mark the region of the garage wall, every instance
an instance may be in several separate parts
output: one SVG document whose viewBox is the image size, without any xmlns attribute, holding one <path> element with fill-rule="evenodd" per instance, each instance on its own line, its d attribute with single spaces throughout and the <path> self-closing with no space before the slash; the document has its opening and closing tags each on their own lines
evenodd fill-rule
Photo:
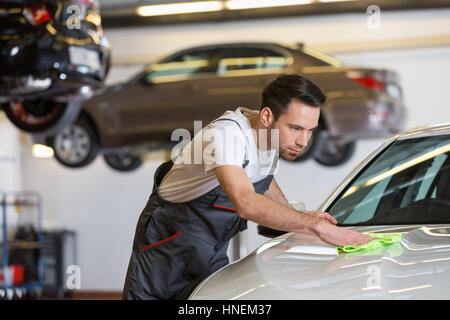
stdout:
<svg viewBox="0 0 450 320">
<path fill-rule="evenodd" d="M 0 136 L 2 140 L 0 144 L 0 191 L 12 191 L 21 190 L 20 154 L 19 147 L 19 132 L 9 121 L 3 112 L 0 115 Z"/>
<path fill-rule="evenodd" d="M 117 173 L 106 167 L 101 157 L 85 169 L 69 170 L 60 166 L 52 159 L 36 159 L 31 156 L 31 140 L 23 139 L 21 152 L 22 156 L 21 171 L 23 188 L 39 190 L 44 198 L 45 225 L 49 228 L 66 228 L 75 230 L 78 234 L 78 262 L 81 268 L 82 290 L 121 290 L 130 254 L 136 221 L 151 192 L 154 171 L 161 161 L 148 161 L 140 170 L 127 174 Z M 106 34 L 112 44 L 116 61 L 142 61 L 143 55 L 150 60 L 171 51 L 193 45 L 223 41 L 269 41 L 273 40 L 286 42 L 303 41 L 311 45 L 315 44 L 400 39 L 450 34 L 450 10 L 426 10 L 428 11 L 389 12 L 381 14 L 381 30 L 369 30 L 366 25 L 367 14 L 363 13 L 342 15 L 258 20 L 242 22 L 211 23 L 174 26 L 106 30 Z M 450 95 L 448 75 L 450 70 L 450 47 L 437 47 L 377 52 L 340 54 L 334 56 L 351 65 L 390 68 L 400 73 L 409 112 L 407 127 L 450 121 Z M 337 168 L 325 168 L 311 161 L 301 164 L 281 163 L 276 179 L 289 200 L 299 200 L 305 202 L 308 209 L 315 209 L 348 171 L 381 141 L 372 140 L 358 142 L 355 155 L 349 163 Z M 139 69 L 140 65 L 114 67 L 107 82 L 112 83 L 126 79 Z M 250 224 L 247 233 L 248 253 L 256 248 L 264 239 L 256 234 L 256 225 Z"/>
<path fill-rule="evenodd" d="M 268 19 L 182 25 L 164 26 L 147 28 L 109 29 L 105 32 L 114 49 L 113 58 L 117 61 L 131 61 L 145 57 L 152 59 L 189 46 L 219 42 L 255 40 L 253 41 L 305 42 L 312 46 L 316 44 L 331 43 L 360 42 L 407 38 L 411 39 L 434 35 L 441 35 L 448 34 L 450 29 L 450 9 L 440 9 L 438 10 L 406 11 L 400 12 L 380 12 L 380 29 L 369 29 L 366 22 L 369 17 L 364 11 L 360 14 L 348 14 Z"/>
</svg>

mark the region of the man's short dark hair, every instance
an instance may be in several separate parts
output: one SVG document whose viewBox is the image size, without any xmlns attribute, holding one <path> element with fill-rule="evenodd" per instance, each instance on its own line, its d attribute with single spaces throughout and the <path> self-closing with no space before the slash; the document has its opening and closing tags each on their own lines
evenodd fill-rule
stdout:
<svg viewBox="0 0 450 320">
<path fill-rule="evenodd" d="M 275 121 L 285 112 L 287 111 L 289 103 L 294 99 L 295 99 L 309 106 L 316 107 L 323 106 L 326 102 L 326 96 L 318 86 L 308 79 L 300 75 L 293 74 L 289 75 L 283 74 L 268 84 L 264 89 L 262 95 L 262 99 L 261 110 L 265 107 L 269 107 L 274 115 Z"/>
</svg>

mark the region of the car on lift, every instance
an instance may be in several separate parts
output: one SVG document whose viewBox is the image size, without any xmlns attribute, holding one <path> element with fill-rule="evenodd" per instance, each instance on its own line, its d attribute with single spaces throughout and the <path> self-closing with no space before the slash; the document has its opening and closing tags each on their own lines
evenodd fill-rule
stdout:
<svg viewBox="0 0 450 320">
<path fill-rule="evenodd" d="M 441 125 L 422 127 L 405 131 L 389 138 L 357 165 L 342 181 L 317 210 L 329 213 L 336 218 L 339 226 L 353 229 L 365 233 L 401 233 L 401 241 L 378 249 L 339 253 L 336 248 L 311 235 L 299 233 L 284 233 L 268 241 L 246 257 L 224 267 L 206 278 L 190 295 L 189 299 L 337 299 L 449 299 L 450 263 L 450 123 Z"/>
<path fill-rule="evenodd" d="M 63 164 L 72 167 L 79 167 L 89 164 L 101 150 L 106 149 L 105 160 L 124 160 L 123 170 L 133 169 L 139 166 L 144 148 L 136 150 L 135 146 L 151 142 L 157 145 L 170 145 L 172 132 L 178 128 L 185 128 L 194 133 L 194 120 L 201 120 L 204 126 L 227 110 L 242 106 L 259 110 L 262 90 L 271 81 L 281 74 L 303 74 L 318 85 L 327 95 L 329 103 L 322 109 L 319 129 L 315 131 L 309 143 L 297 160 L 301 161 L 311 157 L 323 165 L 332 166 L 340 165 L 350 158 L 355 148 L 355 140 L 362 138 L 383 138 L 401 129 L 405 114 L 399 77 L 394 71 L 343 66 L 339 61 L 302 44 L 288 45 L 274 43 L 247 43 L 215 44 L 191 48 L 174 53 L 149 66 L 127 82 L 109 87 L 83 104 L 83 112 L 79 121 L 57 135 L 51 142 L 57 159 Z M 77 137 L 82 132 L 83 138 Z M 78 140 L 86 142 L 80 144 Z"/>
<path fill-rule="evenodd" d="M 110 45 L 103 33 L 98 0 L 48 0 L 32 1 L 7 0 L 0 2 L 0 107 L 15 126 L 27 132 L 51 135 L 76 120 L 81 110 L 81 101 L 91 98 L 96 91 L 102 88 L 110 66 Z"/>
</svg>

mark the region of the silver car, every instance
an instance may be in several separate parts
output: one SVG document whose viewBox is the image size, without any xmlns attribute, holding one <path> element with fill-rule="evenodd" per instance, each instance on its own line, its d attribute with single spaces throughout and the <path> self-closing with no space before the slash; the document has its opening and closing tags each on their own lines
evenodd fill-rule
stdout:
<svg viewBox="0 0 450 320">
<path fill-rule="evenodd" d="M 318 209 L 330 213 L 337 219 L 339 224 L 363 232 L 402 233 L 402 241 L 376 250 L 339 254 L 335 248 L 314 237 L 303 234 L 286 233 L 270 240 L 246 257 L 221 269 L 204 280 L 191 294 L 189 299 L 384 299 L 450 299 L 450 123 L 443 125 L 417 128 L 400 133 L 387 140 L 350 172 Z"/>
</svg>

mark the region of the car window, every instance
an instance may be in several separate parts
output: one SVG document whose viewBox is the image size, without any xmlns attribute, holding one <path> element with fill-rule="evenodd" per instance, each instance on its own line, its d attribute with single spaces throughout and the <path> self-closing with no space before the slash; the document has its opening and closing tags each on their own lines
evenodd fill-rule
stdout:
<svg viewBox="0 0 450 320">
<path fill-rule="evenodd" d="M 222 49 L 218 65 L 218 73 L 222 75 L 225 74 L 243 70 L 250 70 L 254 72 L 263 71 L 278 71 L 286 68 L 288 59 L 284 55 L 267 49 L 261 48 L 237 47 L 230 47 Z"/>
<path fill-rule="evenodd" d="M 151 70 L 146 76 L 146 81 L 155 83 L 181 80 L 189 78 L 193 75 L 204 74 L 215 74 L 217 67 L 217 49 L 204 49 L 206 50 L 187 51 L 168 60 L 152 65 L 150 69 Z"/>
<path fill-rule="evenodd" d="M 310 61 L 311 59 L 314 61 L 314 65 L 321 66 L 326 66 L 330 65 L 336 67 L 342 67 L 343 65 L 340 61 L 333 57 L 326 54 L 315 49 L 305 45 L 301 45 L 300 50 L 300 52 L 308 56 Z"/>
<path fill-rule="evenodd" d="M 341 194 L 327 210 L 331 214 L 337 219 L 339 224 L 344 225 L 422 224 L 445 223 L 450 222 L 450 135 L 445 135 L 396 141 L 375 158 L 345 189 Z"/>
</svg>

